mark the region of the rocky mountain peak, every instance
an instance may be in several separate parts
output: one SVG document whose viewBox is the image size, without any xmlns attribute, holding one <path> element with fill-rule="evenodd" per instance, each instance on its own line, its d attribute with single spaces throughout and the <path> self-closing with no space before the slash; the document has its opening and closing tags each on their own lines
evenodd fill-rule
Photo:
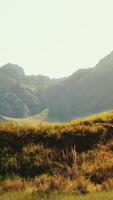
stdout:
<svg viewBox="0 0 113 200">
<path fill-rule="evenodd" d="M 8 63 L 6 64 L 2 67 L 0 68 L 0 72 L 8 76 L 9 77 L 19 79 L 19 78 L 23 78 L 25 75 L 23 68 L 15 64 Z"/>
</svg>

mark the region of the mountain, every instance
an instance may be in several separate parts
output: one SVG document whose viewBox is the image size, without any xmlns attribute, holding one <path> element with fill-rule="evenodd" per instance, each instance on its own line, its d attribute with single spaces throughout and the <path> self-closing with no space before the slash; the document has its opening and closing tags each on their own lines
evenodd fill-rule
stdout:
<svg viewBox="0 0 113 200">
<path fill-rule="evenodd" d="M 23 68 L 19 66 L 14 64 L 9 63 L 0 68 L 0 73 L 1 73 L 8 76 L 8 77 L 12 78 L 16 79 L 14 78 L 18 79 L 26 76 L 25 75 Z"/>
<path fill-rule="evenodd" d="M 113 109 L 113 51 L 111 53 L 99 61 L 99 62 L 94 68 L 82 69 L 79 70 L 68 77 L 59 79 L 50 79 L 49 77 L 40 75 L 33 75 L 29 76 L 25 74 L 22 68 L 17 65 L 14 65 L 9 63 L 4 66 L 0 68 L 0 114 L 4 116 L 13 117 L 23 118 L 38 114 L 39 117 L 44 110 L 48 110 L 46 118 L 47 120 L 47 116 L 50 121 L 65 121 L 70 120 L 76 117 L 80 117 L 108 110 Z"/>
<path fill-rule="evenodd" d="M 30 116 L 38 113 L 42 111 L 44 106 L 43 100 L 41 100 L 38 96 L 38 92 L 43 89 L 47 87 L 51 86 L 57 83 L 58 82 L 62 81 L 62 79 L 50 79 L 49 77 L 40 75 L 34 76 L 29 76 L 25 75 L 23 68 L 17 65 L 16 65 L 9 63 L 0 68 L 0 114 L 9 117 L 16 117 L 21 118 Z"/>
<path fill-rule="evenodd" d="M 0 122 L 3 122 L 7 121 L 4 117 L 0 115 Z"/>
<path fill-rule="evenodd" d="M 96 113 L 107 110 L 113 108 L 113 52 L 107 56 L 100 61 L 94 68 L 84 69 L 80 69 L 65 80 L 59 84 L 53 86 L 42 92 L 41 97 L 45 102 L 47 108 L 48 106 L 49 110 L 49 116 L 55 120 L 65 121 L 66 120 L 70 120 L 75 117 L 85 116 L 91 114 Z"/>
</svg>

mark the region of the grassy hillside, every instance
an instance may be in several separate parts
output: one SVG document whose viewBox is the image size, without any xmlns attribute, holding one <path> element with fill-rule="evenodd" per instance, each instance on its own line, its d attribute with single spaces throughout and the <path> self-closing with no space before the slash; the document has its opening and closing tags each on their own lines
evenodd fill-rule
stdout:
<svg viewBox="0 0 113 200">
<path fill-rule="evenodd" d="M 33 195 L 35 194 L 30 195 L 25 193 L 26 192 L 17 192 L 1 194 L 0 196 L 0 200 L 112 200 L 113 198 L 113 192 L 111 191 L 109 192 L 101 192 L 93 194 L 88 195 L 84 195 L 68 194 L 70 193 L 66 194 L 55 194 L 57 193 L 51 194 L 52 193 L 48 194 L 37 194 Z"/>
<path fill-rule="evenodd" d="M 104 113 L 99 115 L 73 121 L 69 123 L 60 124 L 30 125 L 21 125 L 13 123 L 0 123 L 0 188 L 4 191 L 13 191 L 24 190 L 39 192 L 57 191 L 81 193 L 87 193 L 104 190 L 109 190 L 113 189 L 113 111 L 108 113 Z"/>
<path fill-rule="evenodd" d="M 21 124 L 26 124 L 24 125 L 31 123 L 29 124 L 33 124 L 36 125 L 34 124 L 46 123 L 50 121 L 48 114 L 48 109 L 44 109 L 43 111 L 35 115 L 29 117 L 23 118 L 13 118 L 4 116 L 4 119 L 11 122 L 15 122 Z"/>
</svg>

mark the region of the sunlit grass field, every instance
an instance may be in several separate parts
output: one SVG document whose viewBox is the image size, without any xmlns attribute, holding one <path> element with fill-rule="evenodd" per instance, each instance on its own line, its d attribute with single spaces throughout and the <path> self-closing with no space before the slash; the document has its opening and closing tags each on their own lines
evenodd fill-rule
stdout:
<svg viewBox="0 0 113 200">
<path fill-rule="evenodd" d="M 113 174 L 113 111 L 112 111 L 72 121 L 67 123 L 38 124 L 23 124 L 8 122 L 10 123 L 0 123 L 0 195 L 0 200 L 26 200 L 24 199 L 33 200 L 50 200 L 61 200 L 59 199 L 68 200 L 109 200 L 113 199 Z"/>
<path fill-rule="evenodd" d="M 85 195 L 68 194 L 39 194 L 41 195 L 37 194 L 29 195 L 25 193 L 25 194 L 21 192 L 15 193 L 9 193 L 1 194 L 0 196 L 0 200 L 113 200 L 113 193 L 112 191 L 110 192 L 102 192 L 93 194 Z"/>
</svg>

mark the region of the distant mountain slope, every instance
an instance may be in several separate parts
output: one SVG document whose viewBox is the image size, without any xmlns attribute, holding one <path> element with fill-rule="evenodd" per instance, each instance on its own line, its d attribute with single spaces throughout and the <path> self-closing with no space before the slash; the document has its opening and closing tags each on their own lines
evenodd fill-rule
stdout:
<svg viewBox="0 0 113 200">
<path fill-rule="evenodd" d="M 62 121 L 69 120 L 75 117 L 84 116 L 94 113 L 98 113 L 98 112 L 107 110 L 113 108 L 113 52 L 107 56 L 99 62 L 96 66 L 96 67 L 88 69 L 82 69 L 73 74 L 61 83 L 51 87 L 46 90 L 41 94 L 41 98 L 45 101 L 46 107 L 50 108 L 49 109 L 49 116 L 54 119 Z"/>
<path fill-rule="evenodd" d="M 4 66 L 0 68 L 0 114 L 5 116 L 12 117 L 16 117 L 21 118 L 31 116 L 39 113 L 46 109 L 48 110 L 48 118 L 54 121 L 65 121 L 70 120 L 74 118 L 88 115 L 99 112 L 108 110 L 113 109 L 113 52 L 112 52 L 101 60 L 94 68 L 82 69 L 79 70 L 70 76 L 65 78 L 57 79 L 51 79 L 46 76 L 38 75 L 26 76 L 22 68 L 17 65 L 14 65 L 9 63 Z"/>
<path fill-rule="evenodd" d="M 34 75 L 30 76 L 25 75 L 25 74 L 22 67 L 9 63 L 0 68 L 0 114 L 5 116 L 12 117 L 16 117 L 21 118 L 30 116 L 41 112 L 45 107 L 43 100 L 38 97 L 38 95 L 39 91 L 43 89 L 51 86 L 57 83 L 58 82 L 60 82 L 64 79 L 50 79 L 49 77 L 40 75 L 32 76 Z"/>
<path fill-rule="evenodd" d="M 8 121 L 4 118 L 4 117 L 0 115 L 0 122 Z"/>
<path fill-rule="evenodd" d="M 9 63 L 0 68 L 0 73 L 1 73 L 8 76 L 8 77 L 12 78 L 16 79 L 14 78 L 18 79 L 26 76 L 25 75 L 23 68 L 19 66 L 14 64 Z"/>
<path fill-rule="evenodd" d="M 46 123 L 52 120 L 49 119 L 48 113 L 48 109 L 46 109 L 41 112 L 32 116 L 27 117 L 23 118 L 18 118 L 4 117 L 4 120 L 11 122 L 15 122 L 21 124 L 33 124 L 34 125 L 35 124 Z"/>
</svg>

